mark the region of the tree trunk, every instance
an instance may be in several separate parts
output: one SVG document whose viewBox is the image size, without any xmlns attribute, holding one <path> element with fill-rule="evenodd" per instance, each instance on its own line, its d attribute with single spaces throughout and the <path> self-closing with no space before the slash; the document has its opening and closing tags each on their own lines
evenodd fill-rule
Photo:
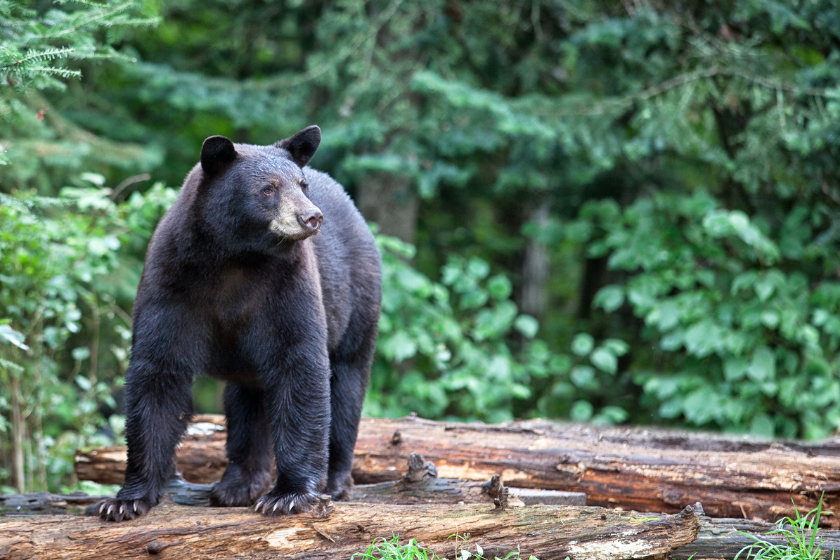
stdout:
<svg viewBox="0 0 840 560">
<path fill-rule="evenodd" d="M 182 560 L 246 557 L 250 559 L 289 558 L 324 559 L 347 558 L 366 549 L 374 539 L 398 533 L 403 544 L 412 538 L 440 555 L 454 555 L 462 544 L 452 535 L 470 535 L 466 547 L 482 546 L 485 557 L 504 556 L 520 548 L 523 559 L 533 555 L 543 560 L 562 559 L 612 560 L 622 558 L 658 558 L 696 539 L 700 526 L 699 518 L 690 507 L 677 516 L 654 516 L 584 507 L 537 506 L 498 510 L 484 505 L 414 506 L 339 504 L 328 506 L 326 518 L 307 514 L 288 517 L 265 518 L 245 508 L 195 508 L 163 502 L 147 516 L 132 522 L 107 523 L 95 518 L 66 516 L 0 517 L 0 560 L 19 560 L 41 558 L 60 560 L 158 557 Z"/>
<path fill-rule="evenodd" d="M 541 317 L 546 307 L 546 285 L 549 275 L 549 257 L 546 244 L 530 236 L 527 240 L 524 250 L 522 273 L 522 286 L 521 311 L 537 318 Z M 530 221 L 534 222 L 540 230 L 548 227 L 550 218 L 549 205 L 547 201 L 540 204 L 530 216 Z"/>
<path fill-rule="evenodd" d="M 631 510 L 675 513 L 687 504 L 701 502 L 708 516 L 742 518 L 773 521 L 793 513 L 792 499 L 801 512 L 814 508 L 821 493 L 825 492 L 825 510 L 832 511 L 840 506 L 840 445 L 835 439 L 819 444 L 753 440 L 741 437 L 630 428 L 616 428 L 556 423 L 539 420 L 496 425 L 433 422 L 412 417 L 400 419 L 362 419 L 356 448 L 353 475 L 359 485 L 400 479 L 409 453 L 417 451 L 436 464 L 441 477 L 485 481 L 498 472 L 507 486 L 585 492 L 588 504 Z M 189 481 L 210 482 L 220 478 L 225 463 L 223 425 L 213 423 L 213 417 L 202 417 L 177 452 L 178 468 Z M 125 448 L 108 448 L 77 455 L 76 469 L 80 479 L 108 483 L 121 483 L 125 466 Z M 824 525 L 835 528 L 840 526 L 838 516 L 825 516 Z"/>
<path fill-rule="evenodd" d="M 357 206 L 366 220 L 376 223 L 379 227 L 380 233 L 396 237 L 408 243 L 415 244 L 419 203 L 418 198 L 410 179 L 405 177 L 383 172 L 369 174 L 358 186 L 356 200 Z"/>
<path fill-rule="evenodd" d="M 25 484 L 24 454 L 24 423 L 21 410 L 22 406 L 21 402 L 22 398 L 19 378 L 15 372 L 10 372 L 11 377 L 10 392 L 12 415 L 12 423 L 13 445 L 12 449 L 13 459 L 13 474 L 15 486 L 19 493 L 23 493 L 26 491 Z"/>
</svg>

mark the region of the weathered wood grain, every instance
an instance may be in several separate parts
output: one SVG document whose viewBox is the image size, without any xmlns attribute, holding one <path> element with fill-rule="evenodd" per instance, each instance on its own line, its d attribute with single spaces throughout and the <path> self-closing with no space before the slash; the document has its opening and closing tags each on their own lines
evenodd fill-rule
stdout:
<svg viewBox="0 0 840 560">
<path fill-rule="evenodd" d="M 121 558 L 155 558 L 180 560 L 233 558 L 264 559 L 324 559 L 349 558 L 353 553 L 362 551 L 376 538 L 399 533 L 403 543 L 412 539 L 444 556 L 453 557 L 458 542 L 450 536 L 469 534 L 469 545 L 479 544 L 488 556 L 503 556 L 519 547 L 524 558 L 532 554 L 541 560 L 564 559 L 611 560 L 641 558 L 664 558 L 665 554 L 696 539 L 701 524 L 691 507 L 675 516 L 640 514 L 590 507 L 534 506 L 498 510 L 486 505 L 404 506 L 337 503 L 325 519 L 304 514 L 290 517 L 265 518 L 244 508 L 200 508 L 180 506 L 170 503 L 155 507 L 148 516 L 126 523 L 108 523 L 92 517 L 56 516 L 0 517 L 0 560 L 25 560 L 45 558 L 52 560 L 89 560 Z"/>
<path fill-rule="evenodd" d="M 731 560 L 745 547 L 755 543 L 757 538 L 778 545 L 788 544 L 782 536 L 767 534 L 777 526 L 766 522 L 737 519 L 722 519 L 702 517 L 700 533 L 695 541 L 674 551 L 671 555 L 672 560 Z M 834 552 L 836 557 L 840 557 L 840 531 L 823 529 L 818 532 L 822 548 L 822 558 L 831 558 Z M 745 554 L 740 558 L 746 558 Z"/>
<path fill-rule="evenodd" d="M 484 483 L 469 480 L 430 478 L 416 483 L 407 483 L 401 480 L 353 487 L 343 501 L 370 503 L 382 503 L 394 505 L 482 503 L 488 505 L 493 504 L 495 496 L 488 493 Z M 82 492 L 76 492 L 71 494 L 61 495 L 45 493 L 38 493 L 19 495 L 0 495 L 0 515 L 69 514 L 81 514 L 90 506 L 109 496 L 92 496 Z M 581 493 L 518 489 L 513 489 L 509 501 L 511 508 L 526 505 L 565 505 L 586 506 L 585 495 Z M 171 479 L 163 489 L 163 493 L 170 496 L 175 504 L 204 507 L 209 506 L 209 499 L 213 484 L 198 484 L 179 479 Z"/>
<path fill-rule="evenodd" d="M 486 481 L 493 473 L 500 473 L 507 486 L 585 492 L 588 504 L 632 510 L 676 513 L 686 504 L 701 502 L 709 516 L 772 521 L 793 513 L 792 500 L 801 511 L 814 508 L 821 492 L 825 492 L 825 526 L 838 528 L 840 517 L 832 514 L 840 504 L 840 444 L 835 440 L 814 444 L 757 440 L 740 437 L 630 428 L 617 428 L 557 423 L 537 420 L 500 425 L 441 423 L 411 417 L 399 419 L 363 419 L 356 448 L 353 475 L 358 484 L 398 480 L 409 453 L 417 451 L 436 464 L 441 477 Z M 201 417 L 203 434 L 187 435 L 177 455 L 178 468 L 189 481 L 208 482 L 219 478 L 224 468 L 224 430 L 217 417 Z M 125 462 L 124 448 L 110 448 L 77 455 L 77 475 L 82 479 L 121 483 Z"/>
</svg>

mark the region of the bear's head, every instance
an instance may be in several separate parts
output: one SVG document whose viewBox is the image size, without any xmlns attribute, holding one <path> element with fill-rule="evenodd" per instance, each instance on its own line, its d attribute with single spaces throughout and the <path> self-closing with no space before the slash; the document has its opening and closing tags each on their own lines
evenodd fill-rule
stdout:
<svg viewBox="0 0 840 560">
<path fill-rule="evenodd" d="M 310 126 L 290 137 L 269 146 L 235 144 L 225 136 L 211 136 L 204 141 L 201 152 L 199 194 L 203 202 L 203 221 L 222 238 L 233 241 L 241 248 L 250 250 L 276 246 L 281 241 L 300 241 L 318 233 L 324 218 L 322 213 L 307 196 L 308 185 L 304 168 L 320 145 L 321 132 L 318 126 Z"/>
</svg>

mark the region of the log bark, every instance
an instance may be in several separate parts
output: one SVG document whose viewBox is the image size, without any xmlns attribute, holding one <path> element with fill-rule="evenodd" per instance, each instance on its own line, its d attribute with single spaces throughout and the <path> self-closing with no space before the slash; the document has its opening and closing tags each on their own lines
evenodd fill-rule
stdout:
<svg viewBox="0 0 840 560">
<path fill-rule="evenodd" d="M 491 505 L 497 496 L 488 490 L 489 481 L 484 483 L 469 480 L 429 478 L 419 482 L 409 483 L 404 480 L 357 486 L 350 489 L 344 501 L 374 504 L 407 505 L 432 504 L 464 504 L 469 503 Z M 36 493 L 17 495 L 0 495 L 0 515 L 49 515 L 62 514 L 75 515 L 82 514 L 90 506 L 109 496 L 92 496 L 80 491 L 69 494 L 61 495 L 46 493 Z M 513 489 L 507 503 L 513 508 L 528 505 L 559 505 L 586 506 L 585 494 L 580 493 L 539 490 Z M 207 507 L 213 484 L 195 484 L 180 478 L 173 478 L 161 490 L 178 505 Z"/>
<path fill-rule="evenodd" d="M 335 504 L 327 517 L 319 518 L 306 514 L 291 517 L 265 518 L 245 508 L 196 508 L 163 503 L 138 521 L 116 524 L 89 517 L 59 516 L 25 516 L 0 518 L 0 560 L 25 560 L 44 557 L 53 560 L 144 558 L 151 556 L 181 560 L 247 557 L 251 559 L 323 559 L 348 558 L 354 553 L 364 551 L 375 538 L 399 534 L 403 544 L 412 538 L 440 555 L 452 557 L 459 543 L 450 536 L 469 534 L 468 547 L 481 546 L 488 557 L 504 556 L 520 547 L 523 558 L 533 555 L 541 560 L 562 559 L 613 560 L 625 558 L 663 558 L 667 553 L 694 540 L 700 528 L 699 518 L 690 507 L 677 516 L 651 516 L 586 507 L 534 506 L 501 510 L 481 505 L 427 506 L 406 506 L 351 504 Z"/>
<path fill-rule="evenodd" d="M 694 542 L 677 549 L 671 554 L 672 560 L 732 560 L 743 548 L 755 543 L 757 538 L 778 545 L 788 545 L 783 537 L 767 534 L 777 528 L 774 524 L 758 521 L 739 519 L 714 519 L 703 516 L 698 537 Z M 840 553 L 840 531 L 821 529 L 818 534 L 822 549 L 822 558 L 831 558 L 833 553 Z M 747 554 L 742 554 L 740 558 L 745 558 Z"/>
<path fill-rule="evenodd" d="M 825 509 L 830 512 L 840 506 L 840 444 L 836 439 L 816 444 L 782 441 L 764 441 L 740 437 L 630 428 L 600 427 L 535 420 L 501 425 L 442 423 L 411 417 L 400 419 L 363 419 L 355 451 L 354 480 L 360 484 L 398 480 L 409 453 L 417 451 L 436 464 L 441 477 L 484 481 L 497 472 L 509 487 L 533 488 L 586 493 L 588 504 L 629 510 L 675 513 L 687 504 L 701 502 L 709 516 L 773 521 L 793 513 L 792 499 L 801 512 L 814 508 L 821 493 L 825 492 Z M 202 417 L 199 427 L 210 435 L 187 435 L 177 455 L 178 468 L 188 480 L 201 483 L 219 479 L 224 467 L 224 433 L 216 418 Z M 77 473 L 80 479 L 121 484 L 125 465 L 124 448 L 108 448 L 77 455 Z M 840 517 L 832 514 L 823 517 L 825 527 L 840 527 Z"/>
<path fill-rule="evenodd" d="M 765 522 L 736 519 L 715 519 L 701 516 L 701 524 L 697 539 L 686 545 L 675 549 L 671 554 L 672 560 L 731 560 L 743 549 L 760 539 L 776 544 L 786 544 L 781 536 L 767 535 L 777 526 Z M 106 496 L 92 496 L 78 492 L 73 494 L 61 495 L 43 493 L 20 495 L 0 495 L 0 516 L 37 515 L 81 515 L 89 507 Z M 395 499 L 400 503 L 424 503 L 413 492 L 405 502 L 383 490 L 398 486 L 398 481 L 373 485 L 366 485 L 355 488 L 353 498 L 365 502 L 378 501 L 382 503 Z M 210 485 L 200 485 L 184 482 L 178 492 L 178 485 L 169 485 L 166 491 L 176 504 L 207 505 Z M 819 541 L 822 547 L 824 558 L 830 558 L 834 551 L 840 552 L 840 531 L 822 529 L 819 533 Z M 468 482 L 451 479 L 432 479 L 435 487 L 443 483 L 444 500 L 450 497 L 451 487 L 449 483 Z M 572 494 L 568 501 L 578 501 L 583 494 Z M 450 501 L 440 501 L 439 494 L 437 503 L 454 503 Z M 196 500 L 195 493 L 200 493 L 201 497 Z"/>
<path fill-rule="evenodd" d="M 177 467 L 187 480 L 196 483 L 211 483 L 219 480 L 227 465 L 225 447 L 226 433 L 224 415 L 197 415 L 180 442 L 177 450 L 176 459 Z M 76 452 L 75 468 L 78 479 L 94 481 L 103 484 L 123 484 L 126 461 L 126 449 L 123 445 Z"/>
</svg>

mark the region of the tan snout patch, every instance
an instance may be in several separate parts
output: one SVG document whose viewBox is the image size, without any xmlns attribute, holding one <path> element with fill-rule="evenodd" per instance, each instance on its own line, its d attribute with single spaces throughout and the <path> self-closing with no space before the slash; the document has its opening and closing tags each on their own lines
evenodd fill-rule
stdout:
<svg viewBox="0 0 840 560">
<path fill-rule="evenodd" d="M 279 236 L 284 238 L 298 240 L 304 239 L 319 232 L 320 228 L 314 234 L 303 228 L 299 222 L 297 216 L 302 209 L 293 197 L 287 196 L 282 196 L 278 210 L 278 215 L 269 223 L 269 229 Z M 307 206 L 315 207 L 311 203 Z"/>
</svg>

